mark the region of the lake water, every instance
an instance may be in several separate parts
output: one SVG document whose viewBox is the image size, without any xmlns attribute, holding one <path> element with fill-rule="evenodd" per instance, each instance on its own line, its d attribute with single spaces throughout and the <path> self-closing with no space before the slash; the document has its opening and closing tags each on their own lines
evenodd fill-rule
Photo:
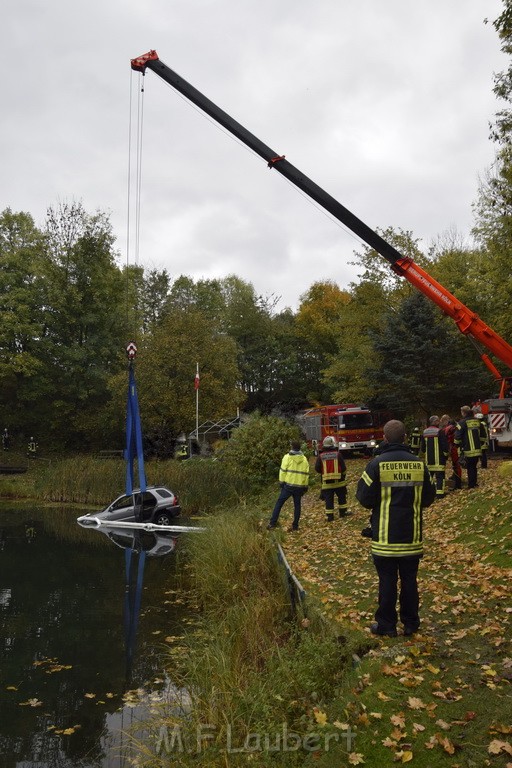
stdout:
<svg viewBox="0 0 512 768">
<path fill-rule="evenodd" d="M 173 684 L 162 671 L 170 665 L 166 650 L 190 619 L 179 589 L 179 539 L 173 553 L 155 557 L 135 551 L 172 545 L 167 535 L 158 544 L 148 532 L 135 542 L 120 538 L 115 543 L 100 531 L 81 528 L 75 521 L 81 510 L 0 506 L 0 768 L 120 768 L 129 764 L 130 740 L 125 732 L 148 713 L 144 701 L 162 697 Z"/>
</svg>

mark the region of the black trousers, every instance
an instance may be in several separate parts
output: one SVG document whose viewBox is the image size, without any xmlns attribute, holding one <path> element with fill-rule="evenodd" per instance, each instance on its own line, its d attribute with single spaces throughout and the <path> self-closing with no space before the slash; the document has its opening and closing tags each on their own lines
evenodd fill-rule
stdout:
<svg viewBox="0 0 512 768">
<path fill-rule="evenodd" d="M 418 629 L 420 623 L 419 616 L 419 597 L 417 579 L 420 556 L 406 557 L 386 557 L 374 555 L 373 558 L 379 579 L 378 608 L 374 616 L 381 632 L 395 631 L 398 617 L 396 607 L 398 597 L 399 600 L 399 613 L 400 619 L 404 626 L 414 631 Z M 400 591 L 398 595 L 398 579 L 400 579 Z"/>
<path fill-rule="evenodd" d="M 477 466 L 480 456 L 475 456 L 473 457 L 466 457 L 466 464 L 468 483 L 468 488 L 472 488 L 476 487 L 477 483 Z"/>
</svg>

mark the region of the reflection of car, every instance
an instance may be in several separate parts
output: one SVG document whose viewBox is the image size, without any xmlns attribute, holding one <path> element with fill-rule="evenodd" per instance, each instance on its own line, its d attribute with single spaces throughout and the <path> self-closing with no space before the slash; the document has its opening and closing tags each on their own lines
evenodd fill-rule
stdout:
<svg viewBox="0 0 512 768">
<path fill-rule="evenodd" d="M 177 496 L 168 488 L 161 486 L 150 486 L 142 494 L 139 489 L 135 489 L 132 495 L 124 495 L 119 497 L 103 510 L 90 516 L 100 521 L 117 522 L 121 523 L 126 522 L 153 523 L 159 525 L 170 525 L 174 519 L 180 516 L 181 510 Z M 85 523 L 88 516 L 80 519 Z"/>
<path fill-rule="evenodd" d="M 103 533 L 117 546 L 124 549 L 129 549 L 139 552 L 144 551 L 149 557 L 161 557 L 174 551 L 178 537 L 176 534 L 170 534 L 165 532 L 145 531 L 129 529 L 124 529 L 120 527 L 114 531 L 110 530 L 106 531 L 100 528 L 99 530 Z"/>
</svg>

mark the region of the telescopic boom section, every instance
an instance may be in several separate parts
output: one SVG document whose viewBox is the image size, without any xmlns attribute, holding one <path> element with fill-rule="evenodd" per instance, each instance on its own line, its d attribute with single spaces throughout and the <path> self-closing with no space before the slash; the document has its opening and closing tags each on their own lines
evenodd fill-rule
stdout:
<svg viewBox="0 0 512 768">
<path fill-rule="evenodd" d="M 149 68 L 180 93 L 266 161 L 269 167 L 276 170 L 347 227 L 389 262 L 393 271 L 407 280 L 452 318 L 462 333 L 473 339 L 477 346 L 482 345 L 506 365 L 512 369 L 512 346 L 484 323 L 478 316 L 459 301 L 410 258 L 404 256 L 346 208 L 279 154 L 266 145 L 160 60 L 155 49 L 130 61 L 132 69 L 142 72 Z M 479 350 L 481 359 L 495 377 L 501 379 L 501 375 L 486 353 Z"/>
</svg>

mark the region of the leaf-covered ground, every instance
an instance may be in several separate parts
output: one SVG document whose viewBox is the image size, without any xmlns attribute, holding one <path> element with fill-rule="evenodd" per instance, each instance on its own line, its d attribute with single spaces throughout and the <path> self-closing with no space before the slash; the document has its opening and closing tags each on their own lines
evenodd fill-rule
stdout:
<svg viewBox="0 0 512 768">
<path fill-rule="evenodd" d="M 355 500 L 355 485 L 367 461 L 353 458 L 348 463 L 350 517 L 327 524 L 316 486 L 305 496 L 300 532 L 287 534 L 283 545 L 291 566 L 307 591 L 320 599 L 328 616 L 346 629 L 355 630 L 368 639 L 369 652 L 356 661 L 342 688 L 317 716 L 323 728 L 353 729 L 356 737 L 347 749 L 316 755 L 313 763 L 320 766 L 370 765 L 381 766 L 410 762 L 419 766 L 444 766 L 476 768 L 487 765 L 512 768 L 512 657 L 511 640 L 512 606 L 510 578 L 512 574 L 512 479 L 500 476 L 498 459 L 490 460 L 488 469 L 479 471 L 479 489 L 454 491 L 425 511 L 425 556 L 420 564 L 421 630 L 414 638 L 376 639 L 368 631 L 376 606 L 377 578 L 370 556 L 370 542 L 359 534 L 368 521 L 368 513 Z M 291 510 L 283 508 L 282 527 L 288 524 Z"/>
</svg>

